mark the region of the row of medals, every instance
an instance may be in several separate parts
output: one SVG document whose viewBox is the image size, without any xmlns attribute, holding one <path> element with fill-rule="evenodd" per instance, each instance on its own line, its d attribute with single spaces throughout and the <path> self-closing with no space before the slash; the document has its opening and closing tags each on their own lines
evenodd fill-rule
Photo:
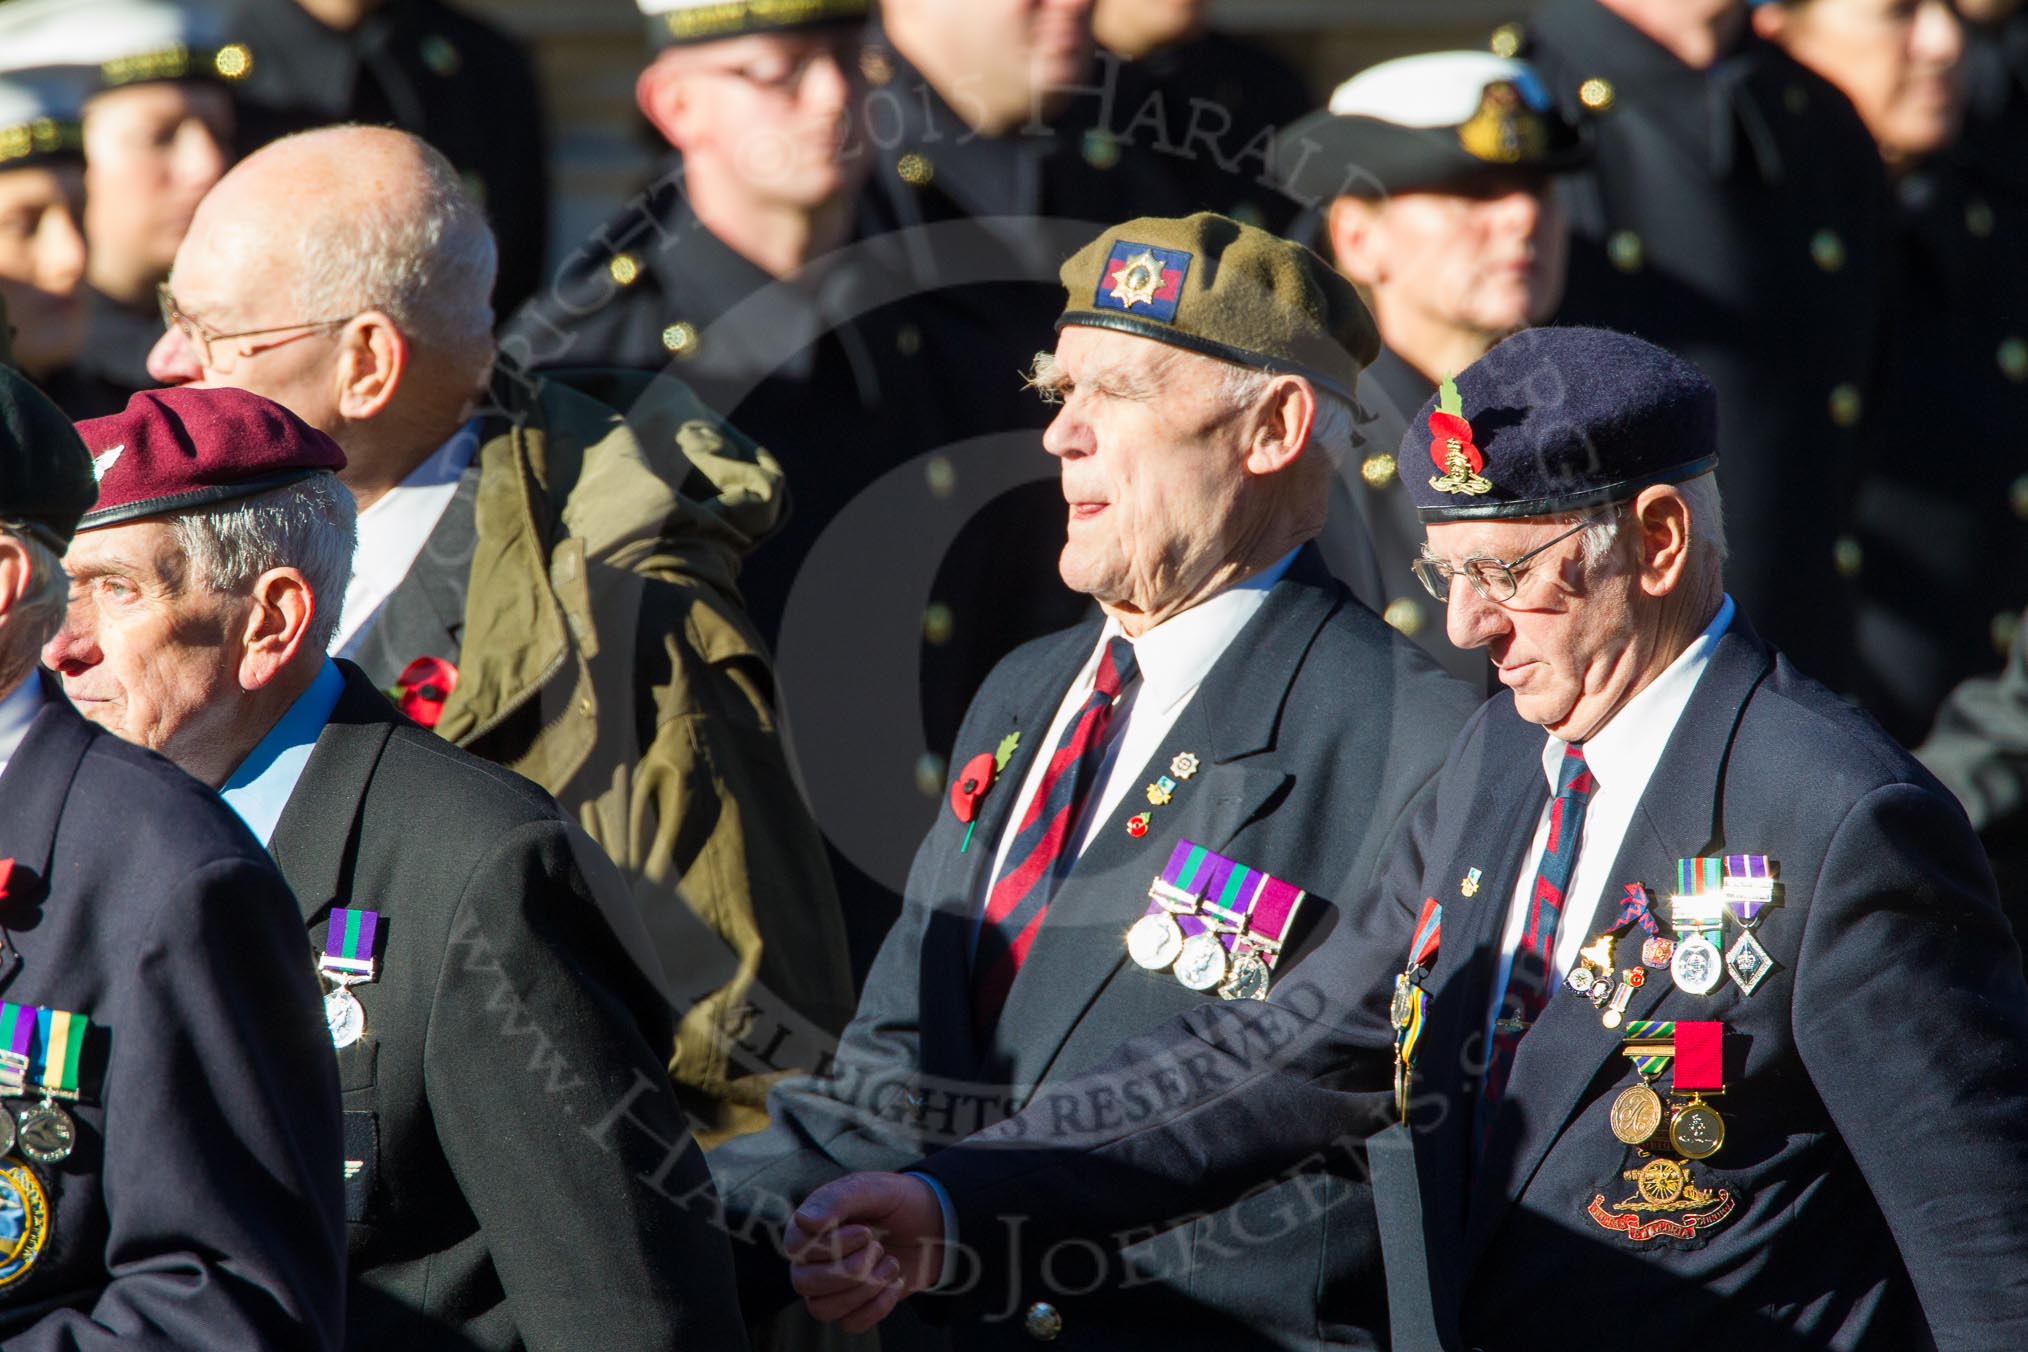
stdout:
<svg viewBox="0 0 2028 1352">
<path fill-rule="evenodd" d="M 54 1165 L 69 1157 L 75 1148 L 76 1130 L 73 1118 L 46 1093 L 40 1103 L 11 1110 L 0 1110 L 0 1155 L 16 1150 L 27 1159 L 40 1164 Z M 10 1077 L 0 1084 L 0 1093 L 12 1097 L 23 1093 L 26 1086 Z"/>
<path fill-rule="evenodd" d="M 1143 916 L 1128 932 L 1127 951 L 1138 966 L 1151 971 L 1172 970 L 1181 985 L 1196 992 L 1216 988 L 1223 999 L 1265 999 L 1272 973 L 1262 954 L 1277 947 L 1275 941 L 1246 933 L 1246 917 L 1238 916 L 1229 923 L 1205 908 L 1202 899 L 1157 877 L 1149 894 L 1163 909 Z M 1206 928 L 1186 938 L 1176 918 L 1184 914 L 1195 916 Z M 1229 956 L 1221 936 L 1230 933 L 1238 936 Z"/>
<path fill-rule="evenodd" d="M 1685 1160 L 1702 1160 L 1714 1155 L 1724 1142 L 1723 1118 L 1698 1093 L 1674 1094 L 1666 1105 L 1645 1075 L 1641 1083 L 1623 1090 L 1615 1100 L 1608 1118 L 1613 1135 L 1622 1143 L 1656 1156 L 1669 1149 Z M 1607 1028 L 1617 1028 L 1633 993 L 1645 984 L 1645 969 L 1669 969 L 1676 984 L 1690 994 L 1707 994 L 1723 977 L 1723 966 L 1713 961 L 1707 973 L 1702 953 L 1688 943 L 1657 937 L 1643 941 L 1642 964 L 1628 969 L 1615 981 L 1612 962 L 1615 935 L 1607 932 L 1584 950 L 1585 959 L 1566 976 L 1566 986 L 1604 1010 L 1602 1020 Z M 1656 1187 L 1668 1192 L 1668 1179 L 1650 1180 L 1644 1176 L 1644 1192 Z M 1690 936 L 1705 948 L 1715 948 L 1699 936 Z M 1695 961 L 1682 962 L 1688 946 Z M 1674 1176 L 1680 1185 L 1683 1171 L 1678 1165 Z"/>
</svg>

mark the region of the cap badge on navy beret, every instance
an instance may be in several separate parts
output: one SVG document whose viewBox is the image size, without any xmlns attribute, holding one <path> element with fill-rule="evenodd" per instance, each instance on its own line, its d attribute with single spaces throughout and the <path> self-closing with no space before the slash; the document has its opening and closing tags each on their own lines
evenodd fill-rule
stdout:
<svg viewBox="0 0 2028 1352">
<path fill-rule="evenodd" d="M 1430 486 L 1440 492 L 1476 496 L 1488 493 L 1494 485 L 1479 472 L 1484 469 L 1484 454 L 1474 443 L 1471 426 L 1462 413 L 1461 397 L 1453 377 L 1446 375 L 1440 387 L 1438 408 L 1428 417 L 1431 436 L 1430 457 L 1441 473 L 1429 479 Z"/>
<path fill-rule="evenodd" d="M 1504 164 L 1539 161 L 1548 157 L 1549 129 L 1513 82 L 1503 80 L 1488 84 L 1482 92 L 1479 107 L 1472 117 L 1459 126 L 1457 134 L 1460 145 L 1475 158 L 1491 163 Z"/>
<path fill-rule="evenodd" d="M 1131 312 L 1166 323 L 1173 322 L 1192 260 L 1191 253 L 1121 240 L 1112 245 L 1093 302 L 1095 308 Z"/>
</svg>

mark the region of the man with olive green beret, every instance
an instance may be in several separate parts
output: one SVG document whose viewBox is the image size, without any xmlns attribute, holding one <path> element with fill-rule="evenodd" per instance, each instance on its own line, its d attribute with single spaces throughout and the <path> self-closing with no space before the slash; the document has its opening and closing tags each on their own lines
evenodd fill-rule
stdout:
<svg viewBox="0 0 2028 1352">
<path fill-rule="evenodd" d="M 882 948 L 830 1075 L 786 1083 L 772 1095 L 770 1130 L 720 1146 L 710 1162 L 738 1234 L 757 1216 L 780 1221 L 816 1187 L 853 1170 L 895 1170 L 1003 1117 L 1172 1017 L 1211 1002 L 1264 997 L 1283 967 L 1367 902 L 1378 867 L 1476 700 L 1330 578 L 1313 546 L 1337 460 L 1351 451 L 1355 389 L 1378 338 L 1353 288 L 1312 252 L 1220 216 L 1135 220 L 1102 234 L 1061 268 L 1067 295 L 1054 351 L 1038 355 L 1031 383 L 1057 410 L 1042 445 L 1059 463 L 1069 535 L 1058 566 L 1065 585 L 1096 600 L 1102 617 L 1019 648 L 994 670 L 971 705 L 954 751 L 947 803 L 916 855 L 903 914 Z M 1341 1347 L 1383 1327 L 1377 1252 L 1367 1190 L 1352 1176 L 1274 1188 L 1124 1249 L 1124 1268 L 1091 1252 L 1030 1251 L 1017 1242 L 991 1272 L 946 1247 L 916 1284 L 935 1283 L 922 1324 L 883 1326 L 884 1346 L 996 1347 L 1058 1337 L 1079 1346 Z M 802 1294 L 814 1314 L 860 1328 L 882 1314 L 840 1303 L 825 1273 L 794 1285 L 775 1249 L 756 1243 L 741 1254 L 743 1294 L 754 1307 Z M 1052 1123 L 1069 1133 L 1145 1119 L 1151 1100 L 1079 1101 Z M 1182 1087 L 1173 1072 L 1150 1079 L 1151 1099 Z M 789 1254 L 808 1257 L 793 1226 Z"/>
</svg>

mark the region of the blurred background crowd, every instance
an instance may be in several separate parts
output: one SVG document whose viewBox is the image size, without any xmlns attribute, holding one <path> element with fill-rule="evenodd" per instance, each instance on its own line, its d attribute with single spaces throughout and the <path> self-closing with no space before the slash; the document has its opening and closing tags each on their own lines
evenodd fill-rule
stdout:
<svg viewBox="0 0 2028 1352">
<path fill-rule="evenodd" d="M 2028 10 L 2007 0 L 1356 0 L 641 0 L 223 0 L 218 4 L 0 0 L 0 282 L 15 363 L 76 418 L 107 414 L 156 383 L 253 378 L 342 316 L 292 312 L 281 291 L 330 260 L 294 255 L 267 286 L 215 237 L 179 256 L 199 203 L 238 158 L 289 132 L 344 121 L 400 126 L 442 151 L 498 240 L 492 379 L 467 407 L 509 408 L 535 381 L 591 371 L 673 373 L 773 457 L 787 490 L 725 526 L 745 553 L 738 591 L 764 647 L 800 786 L 827 841 L 858 972 L 891 918 L 912 847 L 940 803 L 956 723 L 982 677 L 1012 647 L 1082 614 L 1054 576 L 1064 507 L 1036 435 L 1050 412 L 1022 381 L 1062 302 L 1056 266 L 1104 227 L 1135 216 L 1218 211 L 1308 242 L 1363 288 L 1387 346 L 1361 386 L 1361 451 L 1341 467 L 1325 554 L 1362 599 L 1467 680 L 1487 681 L 1482 657 L 1455 651 L 1407 566 L 1417 535 L 1392 456 L 1403 426 L 1443 377 L 1529 323 L 1596 323 L 1641 334 L 1697 362 L 1721 392 L 1730 587 L 1768 638 L 1950 772 L 2006 869 L 2021 793 L 1986 762 L 2021 676 L 2028 559 Z M 426 276 L 431 240 L 396 262 Z M 624 386 L 576 375 L 624 409 Z"/>
</svg>

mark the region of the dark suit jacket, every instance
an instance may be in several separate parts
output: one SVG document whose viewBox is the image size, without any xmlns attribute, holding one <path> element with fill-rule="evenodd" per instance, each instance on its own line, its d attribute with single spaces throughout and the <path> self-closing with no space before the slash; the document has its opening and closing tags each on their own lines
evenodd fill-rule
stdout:
<svg viewBox="0 0 2028 1352">
<path fill-rule="evenodd" d="M 1184 837 L 1309 890 L 1294 933 L 1297 952 L 1368 902 L 1376 872 L 1474 698 L 1331 581 L 1307 549 L 1208 675 L 1139 779 L 1152 781 L 1178 752 L 1196 752 L 1203 765 L 1137 839 L 1123 828 L 1148 802 L 1136 791 L 1114 811 L 1062 882 L 991 1037 L 972 1034 L 967 946 L 996 844 L 1064 691 L 1098 640 L 1094 623 L 1021 648 L 1000 666 L 972 704 L 953 765 L 1021 730 L 1022 746 L 984 802 L 975 838 L 961 851 L 965 827 L 944 810 L 918 853 L 903 917 L 882 948 L 830 1079 L 793 1083 L 775 1094 L 771 1130 L 715 1149 L 712 1169 L 736 1217 L 781 1210 L 845 1170 L 901 1168 L 1105 1058 L 1119 1043 L 1195 1007 L 1222 1002 L 1127 961 L 1122 935 L 1145 908 L 1149 882 Z M 970 1349 L 1019 1339 L 1020 1310 L 1039 1299 L 1060 1307 L 1065 1347 L 1216 1343 L 1223 1347 L 1366 1345 L 1381 1322 L 1371 1213 L 1356 1181 L 1336 1180 L 1319 1196 L 1273 1189 L 1131 1253 L 1140 1276 L 1090 1272 L 1088 1260 L 1026 1252 L 973 1287 L 948 1316 L 972 1322 L 953 1342 Z M 781 1259 L 759 1248 L 739 1254 L 747 1297 L 758 1302 L 786 1295 Z M 1144 1117 L 1146 1106 L 1099 1099 L 1071 1103 L 1056 1128 L 1091 1127 Z M 1293 1288 L 1263 1274 L 1301 1271 Z"/>
<path fill-rule="evenodd" d="M 1454 1345 L 1502 1349 L 1565 1348 L 1583 1311 L 1641 1312 L 1640 1342 L 1654 1348 L 2020 1347 L 2028 1337 L 2028 1015 L 2019 958 L 1963 812 L 1870 719 L 1797 672 L 1738 617 L 1722 640 L 1676 729 L 1614 865 L 1613 881 L 1644 881 L 1666 909 L 1677 857 L 1764 852 L 1779 865 L 1785 895 L 1755 931 L 1777 965 L 1750 997 L 1728 981 L 1709 997 L 1691 997 L 1653 973 L 1626 1018 L 1724 1022 L 1726 1140 L 1695 1180 L 1734 1199 L 1730 1216 L 1692 1238 L 1632 1242 L 1587 1214 L 1595 1196 L 1609 1207 L 1635 1192 L 1622 1173 L 1638 1162 L 1607 1127 L 1612 1101 L 1636 1076 L 1591 1004 L 1559 988 L 1521 1043 L 1489 1153 L 1470 1179 L 1469 1137 L 1501 922 L 1547 789 L 1539 761 L 1544 735 L 1499 696 L 1466 728 L 1386 885 L 1397 903 L 1395 969 L 1405 960 L 1412 908 L 1431 895 L 1445 906 L 1413 1108 L 1432 1286 Z M 1382 1066 L 1368 1021 L 1277 1009 L 1277 1065 L 1135 1137 L 1078 1153 L 965 1148 L 924 1166 L 954 1194 L 962 1230 L 1014 1197 L 1075 1196 L 1075 1226 L 1090 1233 L 1147 1219 L 1148 1203 L 1204 1205 L 1321 1149 L 1372 1112 Z M 1283 981 L 1284 992 L 1372 985 L 1372 956 L 1337 936 Z M 1216 1030 L 1202 1014 L 1165 1031 L 1168 1047 L 1218 1053 Z M 1244 1075 L 1246 1065 L 1222 1054 L 1209 1074 Z M 1463 897 L 1461 881 L 1481 868 L 1476 896 Z M 1127 1048 L 1146 1063 L 1164 1048 Z"/>
<path fill-rule="evenodd" d="M 333 905 L 372 908 L 381 914 L 379 978 L 352 988 L 366 1012 L 366 1036 L 336 1054 L 345 1111 L 349 1280 L 347 1346 L 364 1349 L 580 1349 L 594 1334 L 602 1347 L 718 1349 L 742 1344 L 724 1238 L 707 1223 L 713 1206 L 703 1163 L 674 1105 L 658 1050 L 670 1037 L 669 1013 L 602 920 L 596 889 L 621 885 L 602 856 L 528 781 L 454 748 L 402 718 L 354 666 L 343 664 L 347 686 L 278 822 L 270 847 L 296 892 L 319 953 Z"/>
<path fill-rule="evenodd" d="M 162 759 L 87 724 L 53 688 L 0 779 L 0 856 L 15 861 L 1 908 L 0 998 L 71 1011 L 92 1020 L 81 1068 L 75 1152 L 55 1165 L 24 1164 L 16 1151 L 4 1163 L 33 1171 L 47 1197 L 50 1228 L 38 1261 L 0 1292 L 0 1342 L 10 1349 L 337 1348 L 343 1319 L 338 1100 L 315 990 L 287 888 L 238 818 L 209 790 Z"/>
</svg>

